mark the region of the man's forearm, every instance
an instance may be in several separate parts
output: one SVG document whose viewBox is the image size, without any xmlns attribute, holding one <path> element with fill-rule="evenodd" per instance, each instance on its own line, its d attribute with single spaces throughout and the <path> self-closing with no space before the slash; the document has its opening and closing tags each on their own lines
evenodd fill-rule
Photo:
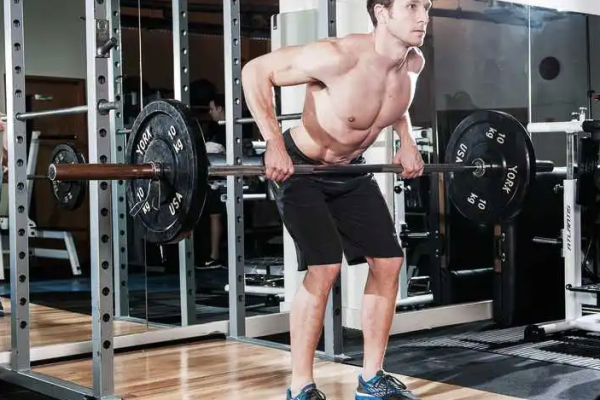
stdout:
<svg viewBox="0 0 600 400">
<path fill-rule="evenodd" d="M 265 141 L 269 141 L 281 138 L 281 131 L 276 117 L 273 99 L 273 85 L 268 77 L 263 73 L 259 67 L 249 63 L 243 70 L 242 75 L 242 83 L 247 106 L 254 119 L 257 126 Z"/>
<path fill-rule="evenodd" d="M 412 134 L 412 125 L 409 113 L 407 112 L 405 115 L 394 127 L 395 130 L 399 136 L 401 146 L 406 145 L 404 144 L 416 145 L 415 141 Z"/>
</svg>

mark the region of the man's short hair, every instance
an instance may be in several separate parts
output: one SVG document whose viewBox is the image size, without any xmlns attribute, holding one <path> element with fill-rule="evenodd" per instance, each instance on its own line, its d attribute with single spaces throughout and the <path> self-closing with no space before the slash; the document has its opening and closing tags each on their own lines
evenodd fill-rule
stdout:
<svg viewBox="0 0 600 400">
<path fill-rule="evenodd" d="M 393 4 L 395 0 L 367 0 L 367 10 L 372 22 L 375 27 L 377 26 L 377 19 L 375 15 L 374 8 L 377 4 L 379 4 L 386 8 L 390 8 Z"/>
<path fill-rule="evenodd" d="M 211 99 L 214 103 L 215 107 L 222 107 L 224 110 L 225 108 L 225 96 L 224 94 L 216 93 Z"/>
</svg>

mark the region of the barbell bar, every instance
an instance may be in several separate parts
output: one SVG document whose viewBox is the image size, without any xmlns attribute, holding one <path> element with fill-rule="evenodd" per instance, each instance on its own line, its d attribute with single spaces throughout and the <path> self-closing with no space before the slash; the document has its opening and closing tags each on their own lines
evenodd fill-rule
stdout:
<svg viewBox="0 0 600 400">
<path fill-rule="evenodd" d="M 73 154 L 63 157 L 63 161 L 49 165 L 48 177 L 56 187 L 63 185 L 60 196 L 68 196 L 71 191 L 82 192 L 81 187 L 91 180 L 124 180 L 128 182 L 127 197 L 131 213 L 145 230 L 146 241 L 157 243 L 175 243 L 188 236 L 193 230 L 202 213 L 209 186 L 208 181 L 210 176 L 230 176 L 261 175 L 265 173 L 265 165 L 210 165 L 200 126 L 189 107 L 179 101 L 162 99 L 148 103 L 135 119 L 127 145 L 125 164 L 87 164 L 81 161 L 82 157 Z M 424 173 L 443 173 L 448 196 L 458 212 L 470 221 L 486 225 L 510 220 L 518 214 L 537 172 L 552 171 L 553 163 L 536 160 L 529 134 L 520 122 L 508 114 L 497 111 L 476 111 L 459 123 L 453 131 L 446 149 L 443 164 L 425 164 Z M 393 164 L 304 165 L 294 165 L 295 174 L 343 174 L 402 173 L 402 166 Z"/>
<path fill-rule="evenodd" d="M 39 111 L 27 112 L 17 114 L 15 118 L 20 121 L 30 120 L 39 118 L 55 116 L 61 116 L 83 114 L 87 113 L 90 108 L 86 105 L 78 106 L 63 108 Z M 110 111 L 118 108 L 119 104 L 118 102 L 102 101 L 97 106 L 98 111 L 102 113 L 107 113 Z M 7 122 L 7 116 L 1 116 L 0 121 Z"/>
<path fill-rule="evenodd" d="M 298 113 L 292 113 L 294 114 L 289 114 L 279 115 L 275 117 L 277 121 L 283 121 L 298 120 L 302 118 L 302 114 Z M 241 124 L 250 124 L 255 122 L 255 119 L 251 117 L 242 117 L 244 118 L 239 118 L 235 120 L 236 123 Z M 223 125 L 227 124 L 225 120 L 219 120 L 218 123 L 219 125 Z"/>
<path fill-rule="evenodd" d="M 140 179 L 159 180 L 164 178 L 166 171 L 162 165 L 154 163 L 136 164 L 50 164 L 47 177 L 52 181 L 95 180 L 123 180 Z M 343 165 L 311 165 L 294 165 L 294 175 L 327 175 L 331 174 L 348 175 L 353 175 L 373 173 L 403 173 L 402 165 L 390 164 L 365 164 Z M 208 176 L 212 177 L 241 176 L 250 176 L 263 175 L 267 172 L 265 166 L 226 165 L 228 166 L 208 166 Z M 439 164 L 425 164 L 423 173 L 462 172 L 473 171 L 474 174 L 484 174 L 486 170 L 500 169 L 502 166 L 488 166 L 479 163 L 475 165 Z"/>
</svg>

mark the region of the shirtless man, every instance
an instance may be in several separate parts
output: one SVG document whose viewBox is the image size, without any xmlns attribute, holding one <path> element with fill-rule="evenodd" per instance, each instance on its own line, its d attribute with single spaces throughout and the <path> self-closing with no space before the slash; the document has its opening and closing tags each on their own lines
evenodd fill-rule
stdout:
<svg viewBox="0 0 600 400">
<path fill-rule="evenodd" d="M 411 135 L 411 124 L 408 110 L 413 98 L 418 76 L 424 67 L 424 59 L 418 47 L 422 46 L 429 18 L 430 0 L 367 0 L 367 10 L 375 26 L 374 33 L 352 34 L 342 38 L 330 38 L 305 45 L 282 48 L 252 60 L 243 69 L 242 82 L 247 104 L 267 145 L 264 163 L 282 220 L 295 242 L 299 257 L 299 269 L 307 271 L 302 285 L 294 297 L 290 317 L 292 368 L 291 386 L 287 391 L 287 400 L 325 400 L 325 394 L 317 389 L 313 376 L 314 353 L 321 333 L 328 294 L 340 271 L 343 253 L 350 265 L 367 261 L 369 270 L 362 306 L 364 345 L 364 362 L 355 395 L 357 400 L 383 400 L 418 399 L 399 380 L 383 371 L 383 362 L 396 302 L 399 274 L 403 255 L 391 216 L 375 180 L 371 175 L 351 176 L 312 176 L 294 175 L 294 164 L 333 164 L 364 163 L 362 155 L 385 127 L 392 126 L 400 136 L 401 146 L 393 161 L 404 166 L 403 178 L 415 178 L 423 173 L 423 161 Z M 287 86 L 307 84 L 302 121 L 299 125 L 282 133 L 275 117 L 272 90 L 274 86 Z"/>
</svg>

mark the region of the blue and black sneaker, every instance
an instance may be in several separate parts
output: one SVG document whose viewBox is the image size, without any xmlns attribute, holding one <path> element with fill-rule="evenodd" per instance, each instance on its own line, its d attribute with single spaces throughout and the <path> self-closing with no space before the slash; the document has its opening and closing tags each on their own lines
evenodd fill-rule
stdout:
<svg viewBox="0 0 600 400">
<path fill-rule="evenodd" d="M 399 380 L 383 371 L 379 371 L 376 376 L 368 381 L 366 381 L 360 376 L 355 396 L 355 400 L 420 400 L 415 394 L 408 390 L 407 386 Z"/>
<path fill-rule="evenodd" d="M 307 385 L 293 398 L 292 395 L 291 389 L 287 389 L 287 393 L 286 400 L 326 400 L 324 393 L 317 389 L 316 385 L 313 383 Z"/>
</svg>

